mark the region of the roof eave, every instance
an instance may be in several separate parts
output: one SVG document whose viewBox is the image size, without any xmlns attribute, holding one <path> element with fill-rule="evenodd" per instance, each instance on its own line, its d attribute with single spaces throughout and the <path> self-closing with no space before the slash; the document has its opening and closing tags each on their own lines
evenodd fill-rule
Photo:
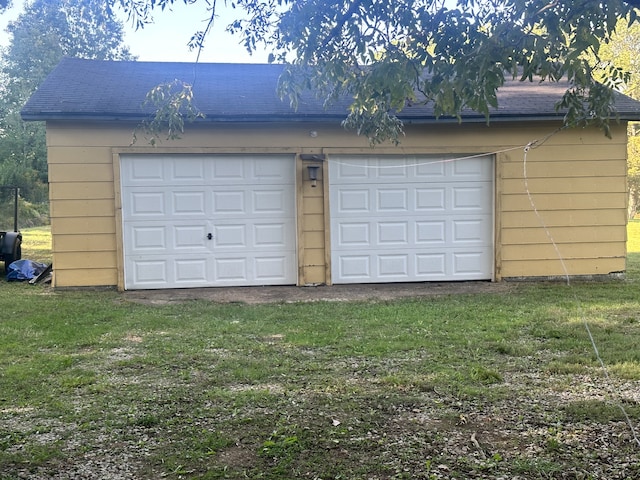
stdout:
<svg viewBox="0 0 640 480">
<path fill-rule="evenodd" d="M 411 116 L 405 116 L 401 114 L 397 117 L 407 125 L 432 124 L 437 124 L 471 123 L 475 124 L 484 123 L 531 122 L 562 121 L 565 117 L 561 114 L 539 114 L 533 115 L 511 114 L 497 114 L 491 115 L 488 120 L 484 115 L 464 115 L 459 119 L 455 117 Z M 207 115 L 195 121 L 199 124 L 208 123 L 339 123 L 345 119 L 345 114 L 315 114 L 311 115 L 297 114 L 274 114 L 270 115 Z M 36 112 L 37 113 L 24 112 L 21 114 L 23 121 L 79 121 L 120 122 L 142 122 L 151 118 L 149 115 L 132 114 L 102 113 Z M 622 121 L 640 121 L 640 113 L 632 112 L 624 112 L 617 115 L 616 119 Z"/>
</svg>

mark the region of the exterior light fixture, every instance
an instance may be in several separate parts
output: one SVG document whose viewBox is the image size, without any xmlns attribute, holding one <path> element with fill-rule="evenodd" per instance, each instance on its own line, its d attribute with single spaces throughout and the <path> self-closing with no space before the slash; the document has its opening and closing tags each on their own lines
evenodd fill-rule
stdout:
<svg viewBox="0 0 640 480">
<path fill-rule="evenodd" d="M 322 162 L 326 160 L 326 156 L 323 154 L 300 154 L 300 159 L 306 162 L 315 162 L 307 165 L 306 165 L 308 172 L 308 177 L 311 183 L 312 188 L 317 186 L 318 174 L 321 164 L 316 162 Z"/>
<path fill-rule="evenodd" d="M 316 187 L 317 185 L 318 171 L 320 167 L 320 165 L 309 165 L 307 166 L 309 177 L 310 182 L 311 180 L 311 187 Z"/>
</svg>

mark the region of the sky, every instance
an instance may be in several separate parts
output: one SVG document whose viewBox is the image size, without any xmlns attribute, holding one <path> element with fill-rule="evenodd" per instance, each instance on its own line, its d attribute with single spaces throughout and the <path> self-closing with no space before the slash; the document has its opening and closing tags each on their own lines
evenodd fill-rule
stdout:
<svg viewBox="0 0 640 480">
<path fill-rule="evenodd" d="M 206 27 L 208 16 L 204 3 L 187 6 L 182 2 L 176 2 L 171 11 L 163 11 L 154 12 L 154 23 L 136 31 L 123 13 L 122 19 L 125 29 L 125 43 L 130 47 L 132 54 L 137 56 L 139 61 L 158 61 L 191 62 L 196 61 L 197 51 L 189 51 L 187 44 L 193 33 Z M 253 63 L 267 63 L 267 53 L 263 52 L 251 56 L 240 43 L 240 37 L 225 32 L 226 25 L 230 22 L 233 12 L 220 10 L 221 17 L 217 18 L 211 35 L 207 37 L 204 49 L 200 57 L 200 62 Z M 12 9 L 0 15 L 0 45 L 6 46 L 10 40 L 5 30 L 8 22 L 15 19 L 23 10 L 23 0 L 14 0 Z"/>
<path fill-rule="evenodd" d="M 209 13 L 206 9 L 204 4 L 186 5 L 181 2 L 172 7 L 173 11 L 158 12 L 154 14 L 154 23 L 146 26 L 140 30 L 133 29 L 129 22 L 125 22 L 126 31 L 125 42 L 140 61 L 196 61 L 197 51 L 189 51 L 187 44 L 194 32 L 205 29 L 209 18 Z M 212 32 L 208 37 L 205 43 L 205 47 L 200 57 L 200 61 L 207 62 L 252 63 L 266 63 L 268 58 L 266 53 L 250 55 L 241 44 L 240 36 L 231 34 L 225 31 L 227 25 L 231 22 L 233 13 L 227 9 L 220 8 L 220 16 L 215 20 Z"/>
</svg>

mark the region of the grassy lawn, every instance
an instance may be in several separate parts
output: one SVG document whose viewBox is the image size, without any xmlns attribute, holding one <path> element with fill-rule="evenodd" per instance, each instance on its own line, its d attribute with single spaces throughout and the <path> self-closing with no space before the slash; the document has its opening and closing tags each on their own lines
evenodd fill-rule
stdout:
<svg viewBox="0 0 640 480">
<path fill-rule="evenodd" d="M 36 227 L 21 229 L 21 232 L 23 236 L 23 258 L 47 264 L 51 263 L 51 230 L 50 226 L 44 226 L 40 227 Z"/>
<path fill-rule="evenodd" d="M 130 302 L 114 291 L 52 291 L 48 287 L 0 282 L 3 317 L 0 323 L 0 479 L 402 479 L 640 479 L 640 447 L 618 406 L 622 406 L 637 432 L 640 428 L 640 221 L 629 224 L 629 263 L 626 281 L 518 284 L 508 294 L 454 295 L 388 302 L 245 305 L 191 301 L 157 306 Z M 25 242 L 24 257 L 47 262 L 47 231 Z M 601 369 L 584 326 L 587 322 L 608 370 L 608 379 Z"/>
</svg>

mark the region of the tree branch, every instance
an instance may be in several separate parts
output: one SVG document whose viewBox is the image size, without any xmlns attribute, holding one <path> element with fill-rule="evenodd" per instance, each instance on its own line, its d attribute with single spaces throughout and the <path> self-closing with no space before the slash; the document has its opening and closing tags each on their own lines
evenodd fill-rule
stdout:
<svg viewBox="0 0 640 480">
<path fill-rule="evenodd" d="M 343 27 L 346 23 L 356 12 L 360 6 L 362 0 L 354 0 L 348 9 L 341 17 L 325 39 L 319 51 L 323 51 L 327 48 L 329 44 L 334 38 L 338 37 Z"/>
</svg>

